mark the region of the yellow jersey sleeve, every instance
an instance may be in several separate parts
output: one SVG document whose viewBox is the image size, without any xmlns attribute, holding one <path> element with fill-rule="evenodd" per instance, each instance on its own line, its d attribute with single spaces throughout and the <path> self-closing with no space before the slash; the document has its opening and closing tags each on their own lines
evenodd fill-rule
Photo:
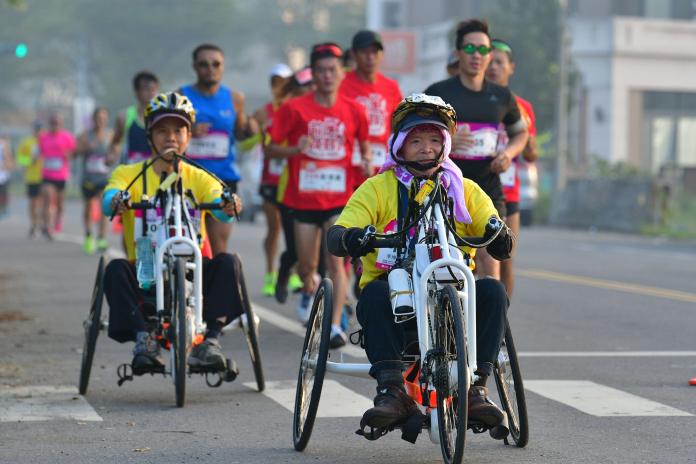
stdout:
<svg viewBox="0 0 696 464">
<path fill-rule="evenodd" d="M 353 227 L 363 228 L 369 225 L 377 225 L 379 212 L 380 197 L 380 193 L 375 187 L 375 182 L 364 182 L 353 194 L 344 208 L 341 213 L 335 224 L 346 228 Z"/>
</svg>

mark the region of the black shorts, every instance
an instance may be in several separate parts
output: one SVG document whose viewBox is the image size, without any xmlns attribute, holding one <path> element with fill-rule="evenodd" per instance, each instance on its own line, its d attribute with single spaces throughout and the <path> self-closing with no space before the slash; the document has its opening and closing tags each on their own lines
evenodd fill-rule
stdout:
<svg viewBox="0 0 696 464">
<path fill-rule="evenodd" d="M 259 193 L 262 198 L 267 202 L 277 205 L 278 204 L 277 200 L 277 196 L 278 186 L 276 185 L 260 185 L 259 189 Z"/>
<path fill-rule="evenodd" d="M 505 206 L 506 208 L 506 214 L 509 218 L 509 216 L 514 214 L 519 213 L 520 209 L 519 206 L 519 202 L 506 202 Z"/>
<path fill-rule="evenodd" d="M 230 192 L 236 194 L 237 192 L 238 181 L 234 180 L 223 180 L 223 183 L 226 185 Z"/>
<path fill-rule="evenodd" d="M 94 198 L 102 193 L 107 184 L 107 181 L 104 181 L 96 183 L 84 181 L 81 187 L 83 198 L 88 199 Z"/>
<path fill-rule="evenodd" d="M 505 196 L 498 175 L 496 174 L 493 176 L 489 175 L 478 178 L 472 178 L 492 200 L 494 206 L 497 211 L 500 218 L 505 218 L 507 213 Z"/>
<path fill-rule="evenodd" d="M 29 183 L 25 185 L 27 189 L 26 191 L 29 198 L 36 198 L 40 193 L 41 183 Z"/>
<path fill-rule="evenodd" d="M 57 180 L 44 179 L 42 182 L 43 185 L 50 185 L 54 186 L 57 190 L 62 191 L 65 189 L 66 181 L 64 180 L 61 181 Z"/>
<path fill-rule="evenodd" d="M 301 223 L 316 225 L 317 227 L 321 227 L 325 225 L 325 223 L 335 216 L 339 215 L 344 207 L 340 207 L 328 210 L 306 210 L 292 209 L 291 213 L 294 220 Z"/>
</svg>

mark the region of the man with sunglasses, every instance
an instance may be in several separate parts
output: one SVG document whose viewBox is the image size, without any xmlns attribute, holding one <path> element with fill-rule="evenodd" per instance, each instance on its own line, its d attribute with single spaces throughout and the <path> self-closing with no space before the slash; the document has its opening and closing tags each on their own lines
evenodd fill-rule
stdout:
<svg viewBox="0 0 696 464">
<path fill-rule="evenodd" d="M 253 123 L 253 118 L 247 118 L 245 111 L 245 100 L 244 95 L 221 84 L 224 71 L 224 55 L 221 48 L 212 44 L 201 44 L 192 52 L 193 68 L 197 77 L 197 83 L 182 87 L 179 92 L 188 97 L 196 109 L 197 123 L 193 126 L 192 133 L 193 137 L 190 143 L 187 154 L 192 159 L 215 174 L 225 182 L 234 194 L 241 176 L 236 161 L 235 141 L 244 138 L 259 130 Z M 205 220 L 213 256 L 226 251 L 231 229 L 231 224 L 216 222 L 209 217 Z"/>
<path fill-rule="evenodd" d="M 514 234 L 518 234 L 520 229 L 520 214 L 519 210 L 520 190 L 519 166 L 519 156 L 513 162 L 507 170 L 500 174 L 501 181 L 506 200 L 506 209 L 507 215 L 506 222 Z M 499 39 L 492 39 L 492 59 L 486 72 L 486 78 L 492 82 L 505 87 L 509 87 L 509 81 L 515 70 L 512 48 L 509 44 Z M 521 114 L 527 125 L 529 133 L 528 141 L 522 153 L 523 161 L 532 162 L 537 158 L 535 115 L 531 103 L 515 94 L 516 101 Z M 513 257 L 500 263 L 501 280 L 506 288 L 508 294 L 511 298 L 514 285 L 513 266 Z M 507 134 L 501 133 L 502 144 L 507 138 Z"/>
<path fill-rule="evenodd" d="M 433 84 L 425 90 L 426 94 L 439 96 L 454 107 L 457 115 L 457 132 L 452 139 L 453 147 L 451 156 L 465 177 L 474 180 L 491 198 L 500 216 L 506 217 L 505 199 L 499 174 L 508 169 L 512 161 L 525 147 L 528 136 L 526 125 L 520 114 L 515 98 L 510 90 L 485 79 L 485 73 L 491 59 L 491 42 L 486 21 L 472 19 L 461 22 L 457 28 L 456 45 L 459 61 L 459 75 Z M 475 256 L 478 275 L 500 278 L 499 263 L 483 250 Z M 510 140 L 505 147 L 498 146 L 499 125 L 503 126 Z"/>
</svg>

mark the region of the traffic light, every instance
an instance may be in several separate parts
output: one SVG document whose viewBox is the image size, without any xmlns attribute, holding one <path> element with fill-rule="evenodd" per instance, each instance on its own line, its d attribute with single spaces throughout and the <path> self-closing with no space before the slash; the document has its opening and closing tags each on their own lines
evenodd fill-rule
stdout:
<svg viewBox="0 0 696 464">
<path fill-rule="evenodd" d="M 16 57 L 21 59 L 26 57 L 28 53 L 28 46 L 24 43 L 18 43 L 15 48 L 15 55 Z"/>
</svg>

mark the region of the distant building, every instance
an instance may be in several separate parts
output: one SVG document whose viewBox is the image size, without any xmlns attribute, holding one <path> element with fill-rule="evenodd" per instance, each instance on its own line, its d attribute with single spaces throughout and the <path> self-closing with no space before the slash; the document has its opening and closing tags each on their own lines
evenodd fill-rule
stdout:
<svg viewBox="0 0 696 464">
<path fill-rule="evenodd" d="M 612 162 L 624 162 L 654 174 L 664 167 L 683 167 L 696 166 L 696 24 L 694 20 L 696 3 L 691 0 L 571 0 L 568 5 L 570 46 L 570 55 L 575 69 L 579 75 L 575 109 L 570 124 L 571 140 L 570 153 L 581 163 L 596 157 Z"/>
</svg>

